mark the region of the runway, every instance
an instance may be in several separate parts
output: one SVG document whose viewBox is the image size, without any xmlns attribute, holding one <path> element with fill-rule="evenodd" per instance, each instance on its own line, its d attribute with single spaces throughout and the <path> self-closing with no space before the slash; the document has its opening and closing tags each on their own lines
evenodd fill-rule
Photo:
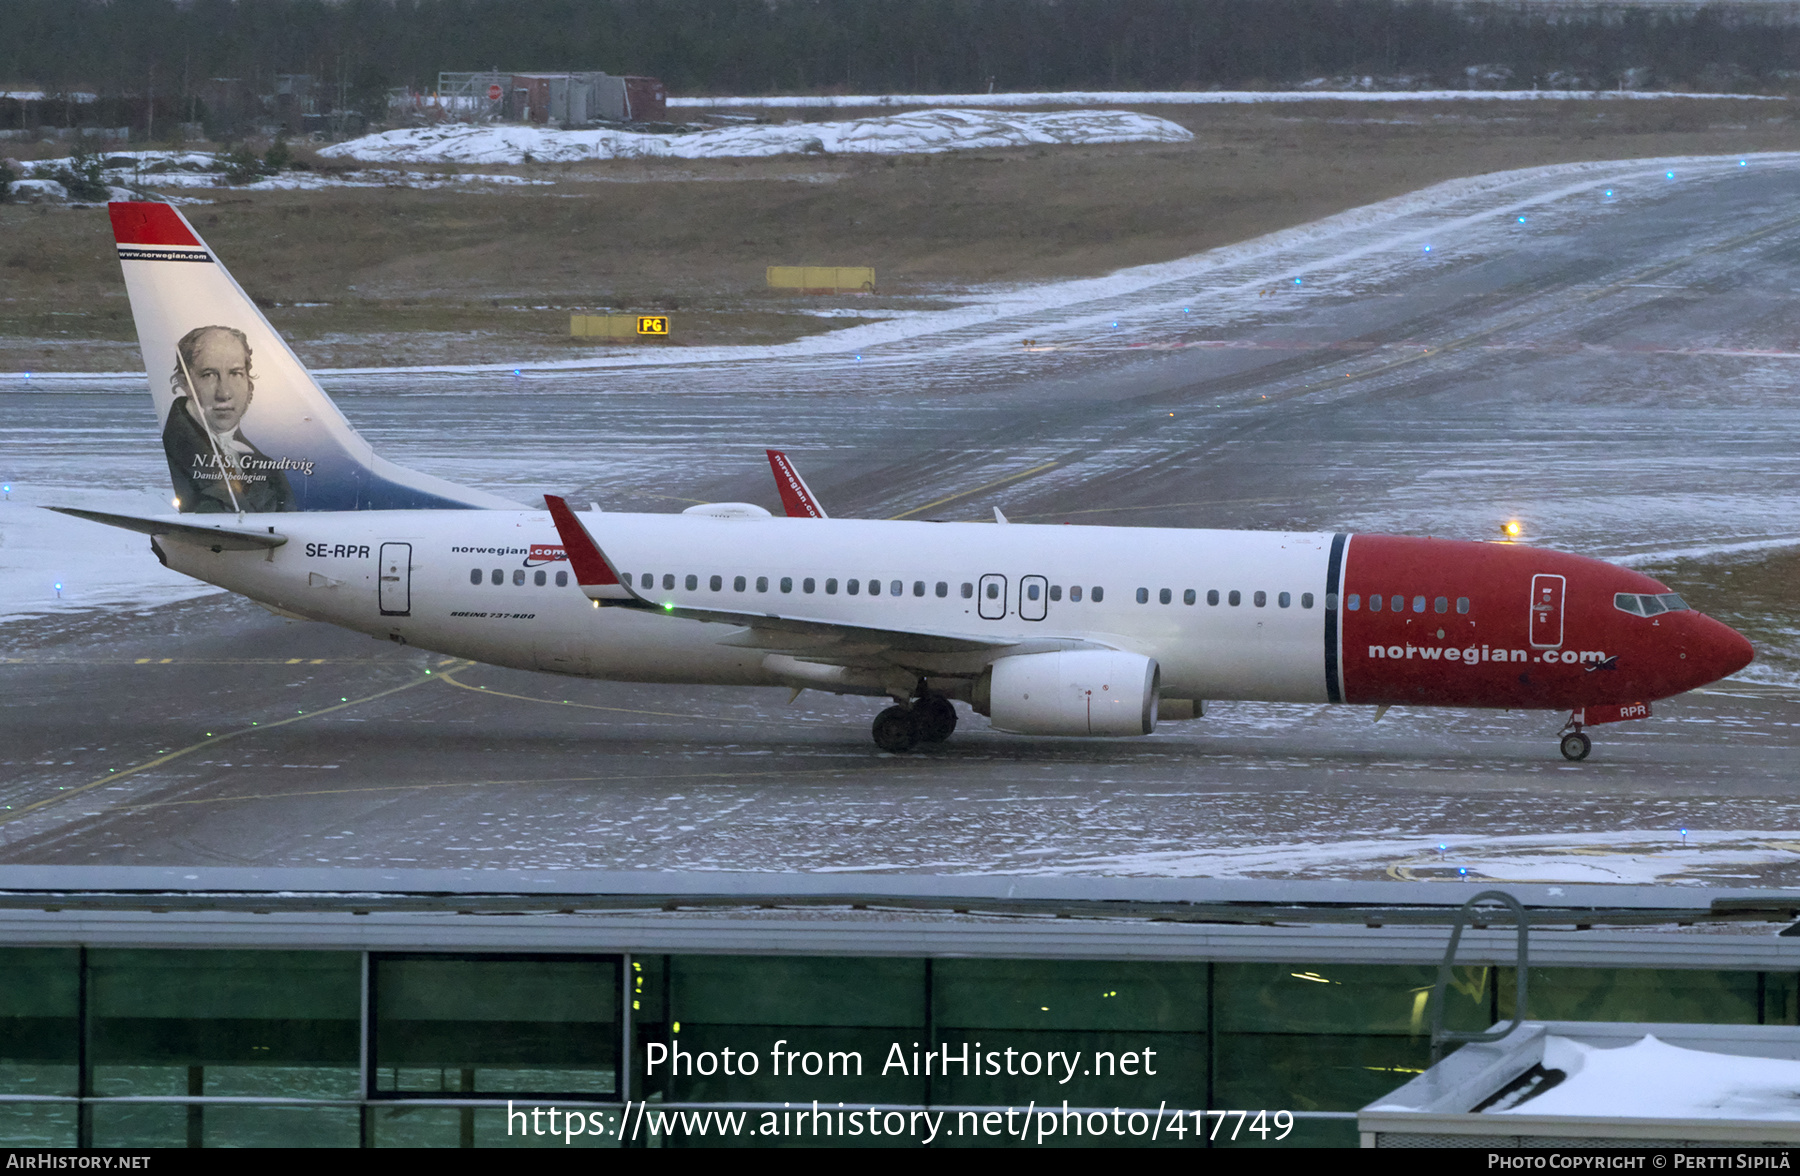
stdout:
<svg viewBox="0 0 1800 1176">
<path fill-rule="evenodd" d="M 1521 518 L 1531 542 L 1683 573 L 1671 586 L 1736 624 L 1716 567 L 1800 544 L 1800 307 L 1800 160 L 1752 159 L 1634 163 L 1520 172 L 1078 290 L 996 293 L 993 310 L 932 330 L 894 328 L 793 353 L 626 358 L 577 370 L 336 374 L 324 380 L 351 420 L 394 461 L 528 501 L 547 490 L 616 510 L 672 510 L 705 499 L 777 503 L 761 448 L 786 448 L 835 516 L 982 518 L 998 505 L 1016 522 L 1361 530 L 1485 538 Z M 1598 729 L 1593 759 L 1567 765 L 1553 746 L 1561 715 L 1432 711 L 1229 704 L 1135 742 L 1019 739 L 970 716 L 944 750 L 890 758 L 868 742 L 869 699 L 565 680 L 471 665 L 268 614 L 247 602 L 181 587 L 132 537 L 62 603 L 9 601 L 0 679 L 0 862 L 915 871 L 1800 884 L 1800 629 L 1793 616 L 1760 618 L 1758 663 L 1734 682 L 1658 705 L 1656 719 Z M 149 502 L 168 492 L 145 395 L 97 378 L 6 397 L 0 456 L 17 490 L 0 523 L 0 571 L 18 585 L 34 554 L 114 538 L 69 521 L 47 539 L 37 502 Z"/>
</svg>

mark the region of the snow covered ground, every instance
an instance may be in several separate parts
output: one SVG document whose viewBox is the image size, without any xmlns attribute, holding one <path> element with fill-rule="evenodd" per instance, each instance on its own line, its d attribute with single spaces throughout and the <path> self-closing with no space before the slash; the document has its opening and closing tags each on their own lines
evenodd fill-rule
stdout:
<svg viewBox="0 0 1800 1176">
<path fill-rule="evenodd" d="M 1492 1108 L 1488 1113 L 1500 1114 L 1673 1119 L 1711 1119 L 1800 1120 L 1800 1105 L 1794 1094 L 1800 1087 L 1800 1060 L 1716 1053 L 1679 1047 L 1649 1036 L 1621 1048 L 1603 1048 L 1553 1035 L 1545 1039 L 1542 1066 L 1566 1073 L 1565 1080 L 1516 1105 Z"/>
<path fill-rule="evenodd" d="M 1360 838 L 1342 841 L 1258 844 L 1250 846 L 1063 859 L 1052 872 L 1079 875 L 1240 878 L 1386 875 L 1401 881 L 1471 881 L 1505 883 L 1721 884 L 1763 867 L 1800 863 L 1800 846 L 1789 832 L 1716 830 L 1683 832 L 1672 828 L 1453 838 Z"/>
<path fill-rule="evenodd" d="M 1702 99 L 1763 100 L 1758 95 L 1621 90 L 1387 90 L 1361 89 L 1339 90 L 1304 89 L 1285 91 L 1088 91 L 928 95 L 857 95 L 738 97 L 673 97 L 667 100 L 670 108 L 726 109 L 731 108 L 848 108 L 924 106 L 950 107 L 973 106 L 996 108 L 1054 105 L 1184 105 L 1282 103 L 1327 101 L 1384 102 L 1631 100 Z"/>
<path fill-rule="evenodd" d="M 740 125 L 664 134 L 608 129 L 559 130 L 536 126 L 452 124 L 382 132 L 323 149 L 322 156 L 378 162 L 493 164 L 535 161 L 567 162 L 625 158 L 705 159 L 762 157 L 789 154 L 906 154 L 1038 145 L 1066 145 L 1123 142 L 1178 142 L 1190 139 L 1192 133 L 1167 120 L 1125 111 L 1085 110 L 1011 114 L 997 110 L 928 109 L 890 116 L 827 122 Z"/>
</svg>

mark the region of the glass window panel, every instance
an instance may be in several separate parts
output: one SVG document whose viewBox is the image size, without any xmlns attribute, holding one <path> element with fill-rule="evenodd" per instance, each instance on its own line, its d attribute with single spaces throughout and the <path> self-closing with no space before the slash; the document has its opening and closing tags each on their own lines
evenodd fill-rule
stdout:
<svg viewBox="0 0 1800 1176">
<path fill-rule="evenodd" d="M 733 578 L 733 591 L 742 592 L 746 591 L 747 583 L 746 577 L 740 575 Z"/>
<path fill-rule="evenodd" d="M 940 581 L 935 584 L 935 595 L 939 598 L 947 598 L 949 583 Z"/>
<path fill-rule="evenodd" d="M 558 570 L 555 575 L 555 584 L 559 587 L 565 587 L 568 583 L 568 572 Z"/>
<path fill-rule="evenodd" d="M 470 581 L 472 585 L 481 585 L 483 578 L 482 570 L 477 568 L 472 570 L 470 576 Z"/>
<path fill-rule="evenodd" d="M 1144 604 L 1148 602 L 1149 596 L 1147 588 L 1139 587 L 1135 594 L 1137 603 Z"/>
<path fill-rule="evenodd" d="M 1337 1035 L 1310 1033 L 1219 1033 L 1215 1054 L 1214 1105 L 1221 1107 L 1353 1111 L 1386 1095 L 1424 1071 L 1429 1062 L 1429 1034 L 1415 1038 L 1386 1035 Z"/>
<path fill-rule="evenodd" d="M 79 950 L 70 948 L 0 948 L 0 1091 L 12 1094 L 71 1095 L 77 1094 L 79 1045 Z"/>
<path fill-rule="evenodd" d="M 782 593 L 791 593 L 793 590 L 793 581 L 792 577 L 782 577 L 779 582 L 779 588 Z"/>
<path fill-rule="evenodd" d="M 511 958 L 377 957 L 374 961 L 374 1060 L 377 1091 L 420 1093 L 613 1093 L 618 1044 L 618 963 L 615 957 Z"/>
<path fill-rule="evenodd" d="M 1220 594 L 1218 590 L 1214 589 L 1207 591 L 1206 598 L 1208 606 L 1217 606 L 1220 601 Z"/>
<path fill-rule="evenodd" d="M 665 573 L 662 578 L 662 586 L 664 590 L 673 590 L 676 582 L 675 574 Z"/>
<path fill-rule="evenodd" d="M 942 1076 L 932 1077 L 932 1101 L 951 1104 L 989 1104 L 1025 1106 L 1034 1099 L 1040 1107 L 1057 1107 L 1065 1099 L 1073 1106 L 1152 1106 L 1166 1099 L 1171 1106 L 1194 1107 L 1204 1102 L 1208 1064 L 1205 1033 L 1151 1033 L 1140 1029 L 1106 1032 L 1013 1029 L 995 1033 L 954 1030 L 940 1031 L 936 1065 Z M 944 1068 L 945 1051 L 951 1064 Z"/>
<path fill-rule="evenodd" d="M 190 1144 L 188 1107 L 177 1104 L 118 1104 L 96 1103 L 91 1106 L 92 1146 L 103 1148 L 127 1148 L 150 1147 L 185 1148 Z M 194 1142 L 199 1143 L 200 1135 L 196 1130 Z"/>
<path fill-rule="evenodd" d="M 1470 610 L 1470 598 L 1466 597 L 1457 597 L 1457 610 L 1458 614 L 1467 614 Z"/>
<path fill-rule="evenodd" d="M 1256 590 L 1253 595 L 1253 602 L 1254 606 L 1259 608 L 1266 607 L 1267 601 L 1267 592 L 1262 590 Z"/>
<path fill-rule="evenodd" d="M 1197 1031 L 1207 1028 L 1207 973 L 1205 964 L 1147 962 L 947 959 L 933 963 L 933 1024 L 941 1028 L 969 1028 L 992 1032 L 1003 1029 L 1035 1029 Z"/>
<path fill-rule="evenodd" d="M 1301 596 L 1301 608 L 1311 610 L 1314 606 L 1314 594 L 1310 593 L 1303 593 Z"/>
<path fill-rule="evenodd" d="M 1103 586 L 1094 586 L 1091 591 L 1090 600 L 1094 603 L 1099 603 L 1104 601 L 1104 590 Z"/>
<path fill-rule="evenodd" d="M 74 1148 L 78 1141 L 77 1109 L 73 1104 L 0 1103 L 0 1139 L 9 1147 L 45 1147 Z"/>
<path fill-rule="evenodd" d="M 759 576 L 755 581 L 756 592 L 763 593 L 768 591 L 769 584 L 769 580 L 767 576 Z"/>
<path fill-rule="evenodd" d="M 722 576 L 716 575 L 712 575 L 709 581 L 709 589 L 714 592 L 722 591 L 723 581 Z"/>
<path fill-rule="evenodd" d="M 1241 605 L 1241 592 L 1238 590 L 1231 590 L 1228 595 L 1227 599 L 1230 606 L 1235 607 Z"/>
<path fill-rule="evenodd" d="M 1535 1019 L 1753 1024 L 1758 1022 L 1757 974 L 1752 972 L 1587 968 L 1532 968 L 1527 1013 Z M 1511 1017 L 1515 996 L 1515 968 L 1501 969 L 1500 1008 L 1502 1018 Z"/>
<path fill-rule="evenodd" d="M 893 1026 L 922 1027 L 924 1023 L 924 962 L 916 959 L 813 957 L 733 957 L 675 956 L 670 963 L 671 1015 L 679 1022 L 784 1025 Z"/>
<path fill-rule="evenodd" d="M 358 1109 L 350 1107 L 252 1106 L 211 1104 L 200 1107 L 202 1147 L 264 1148 L 304 1148 L 313 1147 L 354 1148 L 359 1146 L 360 1124 Z"/>
<path fill-rule="evenodd" d="M 1082 600 L 1083 590 L 1081 586 L 1078 585 L 1069 587 L 1069 598 L 1071 602 L 1079 602 Z"/>
<path fill-rule="evenodd" d="M 1435 965 L 1387 966 L 1373 965 L 1222 963 L 1215 965 L 1215 1030 L 1224 1032 L 1268 1032 L 1323 1035 L 1384 1033 L 1423 1038 L 1430 1033 L 1426 1001 L 1437 974 Z M 1484 967 L 1456 967 L 1447 994 L 1446 1025 L 1456 1029 L 1482 1029 L 1491 1025 L 1492 970 Z"/>
<path fill-rule="evenodd" d="M 1288 608 L 1291 604 L 1291 593 L 1284 591 L 1279 594 L 1277 599 L 1278 607 L 1283 608 Z"/>
<path fill-rule="evenodd" d="M 89 953 L 90 1057 L 93 1091 L 101 1095 L 158 1094 L 215 1094 L 353 1097 L 357 1094 L 361 959 L 355 952 L 139 950 L 96 949 Z"/>
<path fill-rule="evenodd" d="M 926 585 L 924 581 L 915 581 L 913 585 L 913 595 L 916 597 L 923 597 L 926 593 Z"/>
<path fill-rule="evenodd" d="M 693 591 L 698 589 L 698 576 L 693 574 L 688 574 L 685 578 L 684 583 L 686 590 Z"/>
<path fill-rule="evenodd" d="M 1197 599 L 1196 590 L 1190 588 L 1183 591 L 1183 603 L 1190 606 L 1195 604 Z"/>
<path fill-rule="evenodd" d="M 531 1106 L 514 1107 L 511 1118 L 505 1106 L 472 1108 L 421 1107 L 400 1103 L 369 1109 L 371 1147 L 480 1147 L 484 1148 L 569 1146 L 590 1148 L 619 1146 L 616 1108 L 572 1108 L 581 1116 L 582 1134 L 568 1136 L 562 1113 L 556 1118 L 557 1134 L 551 1135 L 547 1104 L 534 1122 L 530 1116 Z"/>
<path fill-rule="evenodd" d="M 548 577 L 547 572 L 543 570 L 537 570 L 534 574 L 533 579 L 535 586 L 546 586 Z"/>
<path fill-rule="evenodd" d="M 802 591 L 807 594 L 813 594 L 816 590 L 816 580 L 811 577 L 807 577 L 802 582 Z"/>
<path fill-rule="evenodd" d="M 503 584 L 505 574 L 503 569 L 492 569 L 491 576 L 491 583 L 495 586 L 499 586 Z"/>
</svg>

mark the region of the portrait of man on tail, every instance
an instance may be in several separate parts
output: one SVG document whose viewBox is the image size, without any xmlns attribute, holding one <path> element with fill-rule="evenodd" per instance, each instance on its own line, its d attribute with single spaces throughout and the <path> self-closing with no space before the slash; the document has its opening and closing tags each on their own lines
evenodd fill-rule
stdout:
<svg viewBox="0 0 1800 1176">
<path fill-rule="evenodd" d="M 268 457 L 247 439 L 240 425 L 254 398 L 252 352 L 243 330 L 211 324 L 191 330 L 179 340 L 171 385 L 176 397 L 166 419 L 162 438 L 179 510 L 184 513 L 259 513 L 295 510 L 295 495 L 284 471 L 291 463 Z"/>
</svg>

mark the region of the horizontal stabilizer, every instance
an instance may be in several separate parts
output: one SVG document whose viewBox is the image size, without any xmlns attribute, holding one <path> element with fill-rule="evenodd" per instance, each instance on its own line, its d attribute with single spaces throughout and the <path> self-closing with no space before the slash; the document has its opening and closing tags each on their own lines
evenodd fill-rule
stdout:
<svg viewBox="0 0 1800 1176">
<path fill-rule="evenodd" d="M 67 507 L 49 507 L 60 513 L 156 537 L 163 536 L 211 547 L 216 550 L 267 550 L 285 545 L 288 541 L 287 536 L 276 533 L 272 527 L 254 530 L 248 528 L 201 524 L 162 518 L 132 516 Z"/>
</svg>

